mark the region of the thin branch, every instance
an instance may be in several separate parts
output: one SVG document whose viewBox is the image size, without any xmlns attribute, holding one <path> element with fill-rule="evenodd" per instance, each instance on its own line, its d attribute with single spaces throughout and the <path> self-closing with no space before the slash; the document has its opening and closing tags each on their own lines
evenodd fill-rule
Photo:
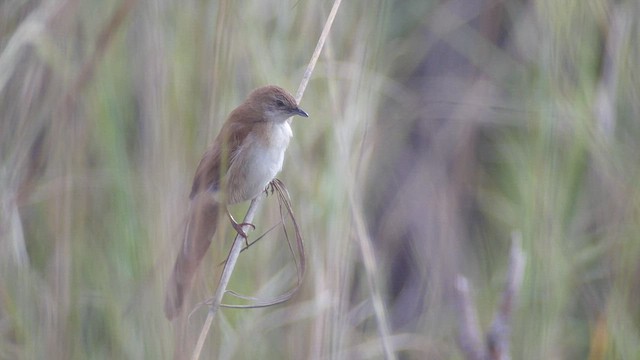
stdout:
<svg viewBox="0 0 640 360">
<path fill-rule="evenodd" d="M 322 32 L 315 49 L 310 61 L 304 74 L 298 89 L 295 96 L 296 101 L 300 103 L 303 95 L 311 76 L 323 47 L 339 8 L 342 0 L 335 0 Z"/>
<path fill-rule="evenodd" d="M 224 268 L 212 302 L 209 308 L 208 314 L 200 334 L 193 353 L 192 359 L 195 360 L 199 359 L 205 341 L 213 320 L 218 309 L 219 308 L 236 263 L 244 244 L 244 238 L 239 234 L 237 234 L 229 254 L 227 258 L 227 262 Z M 245 223 L 250 223 L 255 216 L 260 198 L 258 197 L 252 201 L 243 221 Z M 245 225 L 242 230 L 249 231 L 249 226 Z"/>
</svg>

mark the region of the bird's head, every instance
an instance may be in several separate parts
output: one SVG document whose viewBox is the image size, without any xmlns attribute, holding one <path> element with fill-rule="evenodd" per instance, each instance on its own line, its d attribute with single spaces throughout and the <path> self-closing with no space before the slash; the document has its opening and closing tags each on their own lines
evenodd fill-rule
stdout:
<svg viewBox="0 0 640 360">
<path fill-rule="evenodd" d="M 253 91 L 249 96 L 246 103 L 263 114 L 264 121 L 283 122 L 289 118 L 296 115 L 308 118 L 308 114 L 298 106 L 294 98 L 285 90 L 277 86 L 270 85 L 259 88 Z"/>
</svg>

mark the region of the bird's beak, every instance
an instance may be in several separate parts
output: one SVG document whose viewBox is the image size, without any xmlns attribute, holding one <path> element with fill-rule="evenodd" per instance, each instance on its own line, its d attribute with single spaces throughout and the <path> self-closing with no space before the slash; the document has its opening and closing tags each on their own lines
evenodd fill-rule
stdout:
<svg viewBox="0 0 640 360">
<path fill-rule="evenodd" d="M 305 111 L 298 107 L 292 110 L 292 111 L 294 115 L 298 115 L 304 117 L 308 117 L 309 115 Z"/>
</svg>

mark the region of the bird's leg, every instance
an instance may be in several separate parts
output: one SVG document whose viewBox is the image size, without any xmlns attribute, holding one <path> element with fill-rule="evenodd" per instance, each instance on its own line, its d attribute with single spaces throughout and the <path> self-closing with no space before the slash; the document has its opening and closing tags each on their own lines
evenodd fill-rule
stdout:
<svg viewBox="0 0 640 360">
<path fill-rule="evenodd" d="M 243 229 L 244 226 L 249 226 L 253 228 L 255 231 L 255 227 L 256 226 L 251 223 L 239 223 L 235 220 L 227 208 L 226 212 L 231 222 L 232 226 L 237 233 L 245 239 L 245 243 L 247 241 L 247 237 L 248 237 L 246 233 Z"/>
</svg>

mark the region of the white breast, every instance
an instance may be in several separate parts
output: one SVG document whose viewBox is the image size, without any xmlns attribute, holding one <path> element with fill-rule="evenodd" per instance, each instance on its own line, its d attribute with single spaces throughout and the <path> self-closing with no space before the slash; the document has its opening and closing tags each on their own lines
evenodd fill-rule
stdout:
<svg viewBox="0 0 640 360">
<path fill-rule="evenodd" d="M 227 187 L 230 204 L 251 200 L 260 194 L 282 168 L 285 153 L 292 135 L 292 131 L 287 121 L 280 123 L 272 123 L 266 124 L 266 132 L 261 132 L 262 136 L 258 136 L 258 132 L 253 132 L 248 135 L 239 151 L 234 158 L 227 174 Z"/>
</svg>

